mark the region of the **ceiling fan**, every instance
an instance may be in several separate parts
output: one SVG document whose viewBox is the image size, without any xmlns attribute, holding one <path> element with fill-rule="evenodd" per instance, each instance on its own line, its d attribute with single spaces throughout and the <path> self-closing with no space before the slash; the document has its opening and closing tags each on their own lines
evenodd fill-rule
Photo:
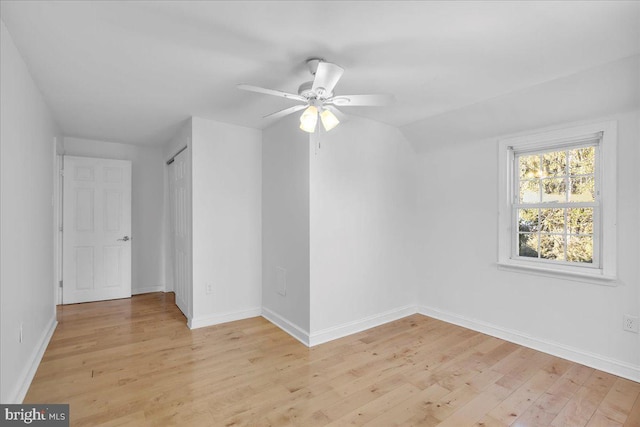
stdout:
<svg viewBox="0 0 640 427">
<path fill-rule="evenodd" d="M 314 79 L 300 85 L 296 94 L 244 84 L 237 85 L 238 89 L 281 97 L 302 103 L 265 116 L 262 118 L 279 118 L 296 112 L 305 109 L 300 118 L 300 129 L 310 133 L 315 131 L 319 115 L 325 131 L 329 131 L 340 123 L 340 119 L 345 117 L 337 107 L 358 106 L 382 106 L 390 104 L 393 100 L 393 96 L 385 94 L 349 95 L 336 95 L 333 91 L 343 73 L 344 69 L 335 64 L 327 62 L 320 58 L 310 58 L 306 62 Z"/>
</svg>

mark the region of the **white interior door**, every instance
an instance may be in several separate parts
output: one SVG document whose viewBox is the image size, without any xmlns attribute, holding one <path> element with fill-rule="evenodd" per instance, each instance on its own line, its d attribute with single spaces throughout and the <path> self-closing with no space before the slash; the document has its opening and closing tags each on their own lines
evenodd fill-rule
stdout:
<svg viewBox="0 0 640 427">
<path fill-rule="evenodd" d="M 64 156 L 63 199 L 63 304 L 131 297 L 131 161 Z"/>
<path fill-rule="evenodd" d="M 177 305 L 186 317 L 190 320 L 190 310 L 189 306 L 191 288 L 190 284 L 191 268 L 190 253 L 191 249 L 190 240 L 190 205 L 188 148 L 177 155 L 169 166 L 171 202 L 172 232 L 174 251 L 174 287 Z"/>
</svg>

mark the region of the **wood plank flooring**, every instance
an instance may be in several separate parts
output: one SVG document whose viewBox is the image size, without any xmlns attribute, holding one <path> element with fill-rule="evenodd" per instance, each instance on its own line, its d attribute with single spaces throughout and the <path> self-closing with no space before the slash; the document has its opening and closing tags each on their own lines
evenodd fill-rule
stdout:
<svg viewBox="0 0 640 427">
<path fill-rule="evenodd" d="M 172 294 L 154 293 L 121 300 L 58 307 L 58 325 L 24 403 L 70 403 L 71 426 L 123 425 L 140 426 L 332 426 L 355 425 L 378 426 L 556 426 L 640 426 L 640 384 L 418 314 L 351 336 L 309 349 L 261 317 L 190 331 L 174 303 Z"/>
</svg>

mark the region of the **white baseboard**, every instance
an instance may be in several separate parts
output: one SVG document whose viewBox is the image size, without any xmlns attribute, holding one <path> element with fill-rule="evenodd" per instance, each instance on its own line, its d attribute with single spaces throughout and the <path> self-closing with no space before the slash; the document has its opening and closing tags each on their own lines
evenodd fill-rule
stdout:
<svg viewBox="0 0 640 427">
<path fill-rule="evenodd" d="M 262 312 L 261 307 L 231 312 L 195 317 L 188 319 L 188 327 L 191 329 L 195 329 L 219 324 L 249 318 L 260 316 Z"/>
<path fill-rule="evenodd" d="M 262 309 L 262 317 L 263 317 L 299 341 L 306 346 L 309 347 L 309 332 L 292 323 L 283 317 L 276 313 L 264 307 Z"/>
<path fill-rule="evenodd" d="M 21 404 L 23 401 L 27 393 L 41 361 L 47 347 L 56 328 L 58 323 L 54 314 L 36 346 L 18 381 L 17 385 L 13 393 L 9 397 L 8 401 L 2 403 L 11 404 Z"/>
<path fill-rule="evenodd" d="M 418 308 L 414 305 L 408 305 L 370 316 L 364 318 L 314 332 L 309 336 L 309 345 L 310 347 L 324 343 L 366 330 L 387 323 L 403 318 L 416 313 Z"/>
<path fill-rule="evenodd" d="M 530 336 L 519 331 L 512 330 L 481 321 L 458 315 L 447 311 L 425 306 L 418 306 L 418 313 L 499 338 L 552 355 L 578 363 L 634 381 L 640 382 L 640 366 L 634 365 L 607 357 L 536 337 Z"/>
<path fill-rule="evenodd" d="M 156 285 L 158 286 L 152 286 L 140 288 L 132 289 L 132 295 L 136 295 L 148 293 L 159 292 L 168 292 L 165 290 L 165 286 L 161 285 Z"/>
</svg>

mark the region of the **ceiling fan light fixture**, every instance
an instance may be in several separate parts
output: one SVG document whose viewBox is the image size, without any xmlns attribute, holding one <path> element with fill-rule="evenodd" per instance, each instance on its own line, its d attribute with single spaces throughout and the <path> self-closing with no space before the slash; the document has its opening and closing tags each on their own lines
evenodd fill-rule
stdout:
<svg viewBox="0 0 640 427">
<path fill-rule="evenodd" d="M 323 126 L 326 131 L 330 131 L 334 128 L 340 123 L 338 119 L 331 111 L 327 109 L 323 109 L 321 113 L 320 112 L 320 116 Z"/>
<path fill-rule="evenodd" d="M 306 132 L 310 133 L 314 132 L 317 124 L 318 116 L 318 111 L 315 106 L 311 105 L 304 111 L 300 117 L 300 129 Z"/>
<path fill-rule="evenodd" d="M 302 83 L 299 87 L 297 94 L 245 84 L 238 85 L 238 89 L 284 98 L 298 102 L 299 104 L 264 116 L 264 118 L 277 119 L 299 111 L 304 110 L 300 118 L 300 129 L 309 133 L 314 133 L 318 127 L 318 115 L 322 123 L 323 127 L 327 132 L 338 126 L 343 115 L 338 107 L 347 106 L 387 106 L 393 102 L 393 96 L 388 94 L 334 95 L 334 88 L 343 75 L 344 69 L 336 64 L 327 62 L 320 58 L 313 57 L 307 60 L 309 70 L 313 76 L 313 80 Z"/>
</svg>

